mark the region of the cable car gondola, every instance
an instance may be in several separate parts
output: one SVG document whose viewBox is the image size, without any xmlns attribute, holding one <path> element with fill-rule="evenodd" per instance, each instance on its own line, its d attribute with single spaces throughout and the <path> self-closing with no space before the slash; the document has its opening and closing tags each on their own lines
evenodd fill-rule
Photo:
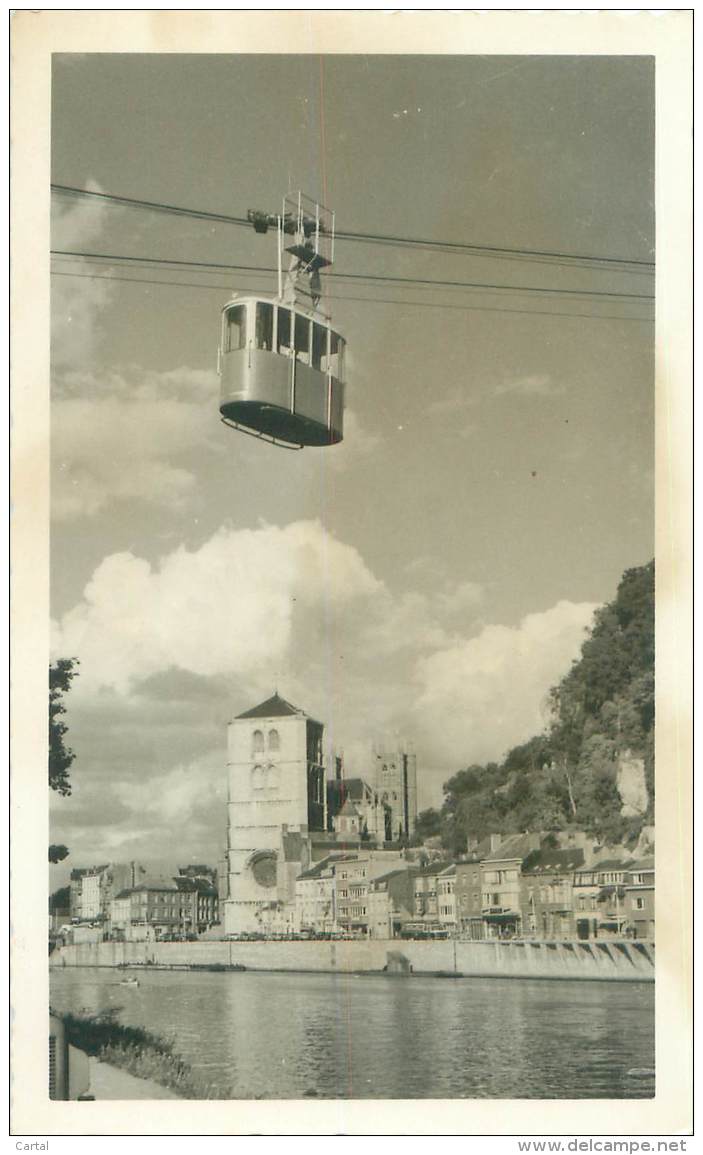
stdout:
<svg viewBox="0 0 703 1155">
<path fill-rule="evenodd" d="M 250 210 L 249 218 L 258 233 L 276 225 L 278 236 L 278 296 L 237 294 L 223 307 L 218 366 L 221 382 L 220 414 L 224 424 L 287 449 L 333 445 L 343 439 L 345 340 L 331 327 L 330 318 L 318 309 L 321 291 L 319 272 L 333 263 L 334 217 L 329 211 L 299 194 L 284 199 L 282 216 L 274 217 Z M 282 252 L 292 255 L 284 286 L 282 280 Z M 310 298 L 308 304 L 298 299 L 301 293 Z"/>
</svg>

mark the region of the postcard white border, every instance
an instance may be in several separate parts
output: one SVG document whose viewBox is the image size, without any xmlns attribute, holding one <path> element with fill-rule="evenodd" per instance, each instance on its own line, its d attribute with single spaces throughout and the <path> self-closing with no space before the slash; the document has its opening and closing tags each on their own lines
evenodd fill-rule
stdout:
<svg viewBox="0 0 703 1155">
<path fill-rule="evenodd" d="M 687 1134 L 691 1126 L 691 135 L 692 120 L 692 14 L 688 11 L 278 11 L 173 10 L 14 11 L 12 30 L 12 404 L 13 404 L 12 938 L 14 1028 L 12 1041 L 12 1134 Z M 124 1103 L 59 1103 L 46 1099 L 47 982 L 46 670 L 49 631 L 48 545 L 49 354 L 49 172 L 51 54 L 56 52 L 655 55 L 657 88 L 657 1093 L 653 1100 L 499 1101 L 142 1102 L 127 1111 Z"/>
</svg>

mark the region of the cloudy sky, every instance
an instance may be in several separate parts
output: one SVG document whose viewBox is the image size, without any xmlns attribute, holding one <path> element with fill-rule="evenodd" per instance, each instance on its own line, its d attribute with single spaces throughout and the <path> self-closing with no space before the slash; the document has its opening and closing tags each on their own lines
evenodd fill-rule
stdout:
<svg viewBox="0 0 703 1155">
<path fill-rule="evenodd" d="M 651 301 L 591 294 L 651 294 L 653 280 L 641 266 L 466 253 L 339 241 L 336 272 L 572 290 L 558 295 L 479 288 L 435 288 L 339 279 L 327 282 L 335 324 L 349 341 L 347 408 L 343 445 L 291 454 L 236 435 L 220 425 L 215 365 L 220 308 L 232 290 L 275 288 L 268 274 L 123 266 L 63 256 L 52 261 L 52 603 L 54 656 L 79 657 L 81 673 L 68 699 L 74 794 L 53 799 L 53 838 L 72 848 L 66 867 L 137 856 L 156 865 L 217 860 L 225 836 L 225 723 L 277 689 L 327 725 L 329 742 L 345 749 L 350 769 L 363 773 L 367 745 L 385 734 L 414 740 L 419 756 L 421 806 L 440 803 L 442 781 L 470 761 L 494 758 L 543 727 L 545 694 L 577 654 L 595 605 L 612 597 L 623 569 L 648 561 L 653 552 L 653 333 Z M 136 56 L 119 54 L 54 57 L 51 178 L 55 183 L 242 217 L 250 206 L 275 211 L 288 187 L 326 198 L 344 231 L 651 261 L 653 253 L 653 66 L 646 58 L 327 57 L 237 56 Z M 52 243 L 55 250 L 255 266 L 275 264 L 275 240 L 232 226 L 55 194 Z"/>
</svg>

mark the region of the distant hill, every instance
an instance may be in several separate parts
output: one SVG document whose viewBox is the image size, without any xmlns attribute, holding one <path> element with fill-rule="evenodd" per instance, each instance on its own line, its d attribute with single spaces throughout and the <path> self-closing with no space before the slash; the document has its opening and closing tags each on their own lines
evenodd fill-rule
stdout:
<svg viewBox="0 0 703 1155">
<path fill-rule="evenodd" d="M 445 847 L 454 851 L 464 850 L 468 836 L 480 838 L 491 832 L 585 830 L 603 844 L 635 844 L 643 826 L 653 824 L 654 786 L 654 564 L 625 571 L 614 600 L 598 609 L 579 658 L 550 694 L 551 721 L 545 732 L 510 750 L 502 762 L 468 766 L 444 784 L 445 798 L 441 811 L 424 811 L 417 820 L 420 837 L 439 834 Z"/>
</svg>

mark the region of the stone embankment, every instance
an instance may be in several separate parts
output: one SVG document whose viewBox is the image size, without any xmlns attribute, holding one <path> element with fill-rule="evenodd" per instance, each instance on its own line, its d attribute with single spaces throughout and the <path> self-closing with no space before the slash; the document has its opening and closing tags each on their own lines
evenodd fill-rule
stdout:
<svg viewBox="0 0 703 1155">
<path fill-rule="evenodd" d="M 145 966 L 184 969 L 194 968 L 302 972 L 377 973 L 475 977 L 634 981 L 654 981 L 654 944 L 634 941 L 552 942 L 514 941 L 428 941 L 371 939 L 367 940 L 274 941 L 204 941 L 193 943 L 137 942 L 110 942 L 68 945 L 54 950 L 49 960 L 52 967 L 70 966 L 91 967 Z"/>
</svg>

